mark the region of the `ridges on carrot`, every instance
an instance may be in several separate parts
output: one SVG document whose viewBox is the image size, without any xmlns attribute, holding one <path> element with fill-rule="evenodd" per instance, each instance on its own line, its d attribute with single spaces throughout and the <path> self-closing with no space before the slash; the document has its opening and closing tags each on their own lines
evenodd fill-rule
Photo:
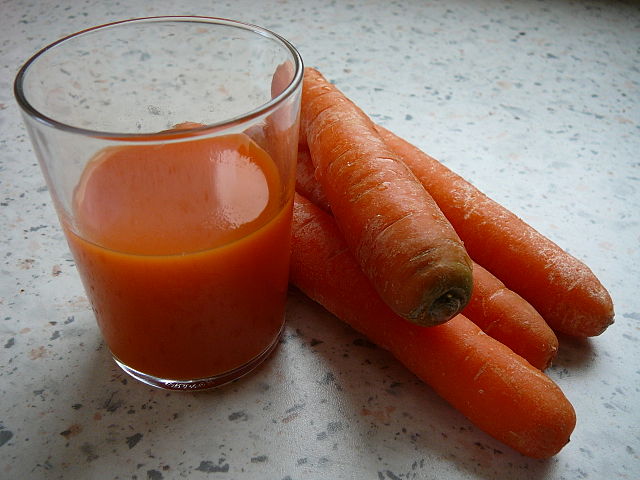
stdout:
<svg viewBox="0 0 640 480">
<path fill-rule="evenodd" d="M 331 208 L 349 247 L 363 270 L 385 302 L 398 314 L 415 323 L 432 326 L 449 320 L 467 304 L 472 290 L 472 264 L 457 234 L 425 189 L 394 152 L 390 150 L 377 132 L 372 121 L 316 70 L 307 68 L 304 75 L 301 120 L 301 129 L 311 152 L 317 178 L 330 202 Z"/>
<path fill-rule="evenodd" d="M 461 312 L 488 334 L 510 348 L 540 370 L 544 370 L 550 365 L 558 350 L 558 339 L 552 330 L 534 308 L 520 296 L 505 287 L 503 283 L 480 265 L 473 263 L 473 291 L 470 301 Z M 300 145 L 296 175 L 296 190 L 313 203 L 330 213 L 330 207 L 321 186 L 315 179 L 310 153 L 307 147 Z"/>
<path fill-rule="evenodd" d="M 424 328 L 411 323 L 393 313 L 377 294 L 349 251 L 333 218 L 311 202 L 296 194 L 294 208 L 291 267 L 291 281 L 304 293 L 377 344 L 391 352 L 398 360 L 486 433 L 525 455 L 536 458 L 545 458 L 557 454 L 568 441 L 576 422 L 575 412 L 571 404 L 554 382 L 507 347 L 487 335 L 461 314 L 444 324 L 430 328 Z"/>
<path fill-rule="evenodd" d="M 461 313 L 466 316 L 482 329 L 486 333 L 510 348 L 540 370 L 544 370 L 549 366 L 557 354 L 559 342 L 557 337 L 542 317 L 529 303 L 516 293 L 510 290 L 497 278 L 477 263 L 474 263 L 474 290 L 470 301 Z"/>
<path fill-rule="evenodd" d="M 325 196 L 321 186 L 315 177 L 315 168 L 311 159 L 311 155 L 307 146 L 299 145 L 298 150 L 298 155 L 296 169 L 296 190 L 329 213 L 330 206 L 328 201 Z"/>
<path fill-rule="evenodd" d="M 500 279 L 506 286 L 526 299 L 542 316 L 554 330 L 570 335 L 582 337 L 600 335 L 614 320 L 613 302 L 608 292 L 591 270 L 582 262 L 568 253 L 507 209 L 488 197 L 460 176 L 410 143 L 378 125 L 378 131 L 393 151 L 400 156 L 436 201 L 463 241 L 472 258 Z"/>
</svg>

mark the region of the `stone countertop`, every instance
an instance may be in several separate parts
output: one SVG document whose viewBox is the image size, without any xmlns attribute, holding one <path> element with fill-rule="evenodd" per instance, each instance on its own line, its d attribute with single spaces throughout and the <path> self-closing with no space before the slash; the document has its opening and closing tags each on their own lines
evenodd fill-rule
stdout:
<svg viewBox="0 0 640 480">
<path fill-rule="evenodd" d="M 0 288 L 0 478 L 5 479 L 382 479 L 640 479 L 640 302 L 637 291 L 640 274 L 640 6 L 633 2 L 525 0 L 375 1 L 174 2 L 30 1 L 8 0 L 0 5 L 0 205 L 2 274 Z M 617 322 L 599 337 L 582 341 L 561 336 L 560 354 L 548 372 L 575 406 L 579 422 L 569 444 L 554 458 L 542 461 L 525 458 L 481 432 L 390 356 L 298 292 L 291 289 L 284 336 L 273 356 L 255 373 L 222 389 L 204 393 L 168 393 L 133 381 L 116 367 L 103 343 L 79 281 L 12 94 L 12 82 L 19 65 L 39 49 L 62 36 L 93 25 L 126 18 L 166 14 L 228 17 L 255 23 L 277 31 L 298 47 L 307 65 L 317 67 L 376 120 L 433 155 L 590 266 L 613 295 Z"/>
</svg>

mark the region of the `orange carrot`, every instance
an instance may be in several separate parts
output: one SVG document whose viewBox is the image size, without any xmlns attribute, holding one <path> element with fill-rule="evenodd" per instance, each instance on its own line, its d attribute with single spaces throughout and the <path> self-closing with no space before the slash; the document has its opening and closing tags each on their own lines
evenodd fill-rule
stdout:
<svg viewBox="0 0 640 480">
<path fill-rule="evenodd" d="M 296 170 L 296 190 L 315 204 L 328 212 L 330 211 L 330 206 L 328 201 L 325 196 L 321 186 L 315 178 L 315 168 L 312 162 L 309 150 L 306 146 L 299 145 L 298 150 L 298 154 Z"/>
<path fill-rule="evenodd" d="M 503 283 L 488 271 L 474 262 L 473 272 L 474 284 L 473 294 L 470 301 L 461 313 L 467 317 L 482 329 L 486 333 L 510 348 L 540 370 L 544 370 L 550 365 L 558 350 L 558 339 L 552 330 L 538 312 L 525 300 L 517 294 L 505 287 Z"/>
<path fill-rule="evenodd" d="M 473 263 L 473 291 L 469 302 L 461 312 L 485 332 L 510 348 L 540 370 L 546 369 L 556 355 L 558 348 L 558 340 L 553 331 L 535 309 L 521 297 L 505 287 L 503 283 L 480 265 Z M 311 158 L 307 148 L 299 145 L 296 185 L 297 192 L 324 210 L 330 213 L 330 208 L 321 187 L 313 175 Z"/>
<path fill-rule="evenodd" d="M 435 325 L 447 321 L 467 304 L 472 288 L 472 264 L 457 235 L 436 204 L 413 174 L 386 145 L 378 134 L 372 121 L 316 70 L 305 69 L 301 115 L 301 131 L 306 137 L 315 168 L 315 174 L 330 203 L 332 211 L 354 256 L 385 302 L 399 315 L 421 325 Z"/>
<path fill-rule="evenodd" d="M 570 335 L 581 337 L 600 335 L 614 320 L 613 304 L 610 295 L 591 270 L 583 263 L 566 252 L 504 207 L 489 198 L 464 179 L 419 149 L 382 127 L 378 127 L 379 132 L 387 143 L 415 174 L 436 201 L 463 241 L 472 258 L 493 273 L 509 288 L 524 297 L 543 317 L 554 330 Z"/>
<path fill-rule="evenodd" d="M 490 435 L 525 455 L 536 458 L 545 458 L 556 454 L 567 443 L 575 425 L 575 413 L 573 407 L 555 383 L 507 347 L 487 335 L 461 314 L 444 324 L 430 328 L 423 328 L 407 321 L 393 313 L 377 294 L 351 254 L 331 216 L 301 196 L 295 196 L 290 280 L 303 292 L 381 347 L 387 349 L 403 364 L 476 425 Z"/>
</svg>

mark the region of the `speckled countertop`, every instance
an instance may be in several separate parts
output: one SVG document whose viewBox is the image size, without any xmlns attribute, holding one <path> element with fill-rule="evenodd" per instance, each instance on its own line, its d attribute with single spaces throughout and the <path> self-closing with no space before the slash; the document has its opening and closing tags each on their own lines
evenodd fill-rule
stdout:
<svg viewBox="0 0 640 480">
<path fill-rule="evenodd" d="M 381 479 L 640 479 L 640 250 L 640 7 L 637 2 L 542 0 L 352 1 L 167 1 L 139 2 L 3 0 L 0 5 L 0 258 L 0 478 L 5 479 Z M 117 368 L 101 341 L 12 96 L 12 82 L 19 65 L 40 48 L 62 36 L 92 25 L 125 18 L 167 14 L 193 14 L 234 18 L 259 24 L 282 34 L 298 47 L 307 65 L 317 66 L 376 120 L 425 149 L 588 264 L 610 290 L 616 306 L 616 323 L 604 335 L 584 342 L 562 337 L 560 353 L 549 373 L 575 405 L 579 421 L 570 443 L 558 456 L 544 462 L 524 458 L 477 429 L 392 358 L 296 291 L 291 290 L 284 338 L 273 356 L 254 374 L 220 390 L 200 394 L 162 392 L 131 380 Z"/>
</svg>

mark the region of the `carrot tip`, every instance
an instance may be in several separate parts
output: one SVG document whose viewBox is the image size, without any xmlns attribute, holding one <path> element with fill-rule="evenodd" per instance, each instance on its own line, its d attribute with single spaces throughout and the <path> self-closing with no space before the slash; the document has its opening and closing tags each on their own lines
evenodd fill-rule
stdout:
<svg viewBox="0 0 640 480">
<path fill-rule="evenodd" d="M 429 307 L 428 311 L 432 326 L 444 323 L 452 318 L 462 310 L 468 301 L 468 292 L 461 288 L 451 288 L 446 292 L 435 300 Z"/>
</svg>

